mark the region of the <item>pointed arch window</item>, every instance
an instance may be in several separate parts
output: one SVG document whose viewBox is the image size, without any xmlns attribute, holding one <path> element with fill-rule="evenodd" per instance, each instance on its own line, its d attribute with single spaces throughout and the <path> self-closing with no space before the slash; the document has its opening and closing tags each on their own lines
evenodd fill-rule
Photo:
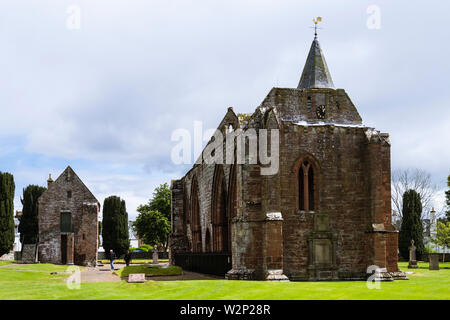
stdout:
<svg viewBox="0 0 450 320">
<path fill-rule="evenodd" d="M 192 233 L 192 248 L 193 252 L 202 252 L 202 235 L 200 215 L 199 201 L 198 192 L 198 186 L 197 181 L 198 180 L 194 179 L 192 184 L 191 197 L 191 211 L 192 219 L 191 217 L 192 227 L 191 225 Z"/>
<path fill-rule="evenodd" d="M 212 201 L 212 248 L 214 252 L 228 252 L 231 248 L 231 238 L 230 231 L 231 233 L 229 210 L 229 201 L 227 193 L 223 167 L 219 164 L 215 170 L 213 186 Z"/>
<path fill-rule="evenodd" d="M 298 187 L 299 195 L 298 193 L 299 205 L 299 209 L 306 211 L 313 211 L 315 206 L 314 191 L 315 188 L 314 183 L 314 171 L 311 163 L 307 161 L 303 161 L 300 166 L 298 172 L 298 183 L 299 189 Z"/>
</svg>

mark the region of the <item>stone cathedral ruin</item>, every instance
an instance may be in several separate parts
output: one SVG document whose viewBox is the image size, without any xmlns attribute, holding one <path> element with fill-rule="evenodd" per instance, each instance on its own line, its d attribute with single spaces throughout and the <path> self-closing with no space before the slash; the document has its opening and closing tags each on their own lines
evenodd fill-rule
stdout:
<svg viewBox="0 0 450 320">
<path fill-rule="evenodd" d="M 172 263 L 194 271 L 214 273 L 230 279 L 285 280 L 347 280 L 366 279 L 368 266 L 377 265 L 382 271 L 382 277 L 389 280 L 404 278 L 397 265 L 398 234 L 391 222 L 391 180 L 389 135 L 363 125 L 360 115 L 345 90 L 335 88 L 316 35 L 313 41 L 297 88 L 272 88 L 264 100 L 247 119 L 239 118 L 230 107 L 218 127 L 224 135 L 239 129 L 243 136 L 251 129 L 277 129 L 279 133 L 279 171 L 272 175 L 262 175 L 260 169 L 264 167 L 259 158 L 257 163 L 209 164 L 204 161 L 195 164 L 181 179 L 172 181 L 172 232 L 170 240 L 170 258 Z"/>
</svg>

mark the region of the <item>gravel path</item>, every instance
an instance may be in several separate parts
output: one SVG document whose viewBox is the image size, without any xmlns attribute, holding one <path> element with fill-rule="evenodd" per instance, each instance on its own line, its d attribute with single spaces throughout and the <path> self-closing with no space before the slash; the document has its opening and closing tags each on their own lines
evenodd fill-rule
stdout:
<svg viewBox="0 0 450 320">
<path fill-rule="evenodd" d="M 121 279 L 116 275 L 108 268 L 102 267 L 97 267 L 95 268 L 91 267 L 87 267 L 82 271 L 81 272 L 81 281 L 82 283 L 87 282 L 114 282 L 121 281 Z"/>
</svg>

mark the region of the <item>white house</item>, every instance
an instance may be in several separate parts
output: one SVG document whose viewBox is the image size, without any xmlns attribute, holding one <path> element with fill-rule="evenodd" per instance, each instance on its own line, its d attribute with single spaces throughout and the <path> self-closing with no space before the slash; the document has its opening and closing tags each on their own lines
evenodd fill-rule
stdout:
<svg viewBox="0 0 450 320">
<path fill-rule="evenodd" d="M 130 246 L 132 248 L 137 248 L 141 245 L 141 241 L 138 238 L 133 228 L 133 221 L 129 221 L 128 224 L 129 228 L 129 232 Z"/>
</svg>

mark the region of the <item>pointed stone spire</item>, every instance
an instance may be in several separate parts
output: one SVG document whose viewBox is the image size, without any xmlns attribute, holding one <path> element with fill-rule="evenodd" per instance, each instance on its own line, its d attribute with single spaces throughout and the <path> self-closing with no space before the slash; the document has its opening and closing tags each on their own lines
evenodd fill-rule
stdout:
<svg viewBox="0 0 450 320">
<path fill-rule="evenodd" d="M 315 33 L 315 37 L 312 43 L 304 68 L 297 89 L 322 88 L 335 88 L 327 65 L 324 56 L 317 39 L 317 33 Z"/>
</svg>

